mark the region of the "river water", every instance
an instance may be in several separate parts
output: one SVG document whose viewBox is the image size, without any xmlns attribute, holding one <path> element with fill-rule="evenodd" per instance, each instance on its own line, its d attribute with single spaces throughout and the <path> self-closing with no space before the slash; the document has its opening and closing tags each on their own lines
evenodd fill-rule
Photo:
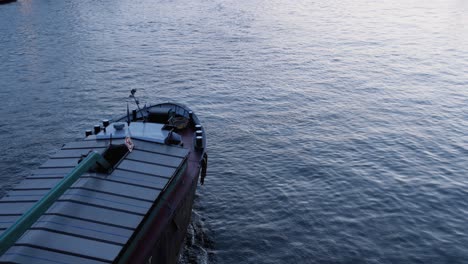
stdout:
<svg viewBox="0 0 468 264">
<path fill-rule="evenodd" d="M 176 101 L 190 105 L 202 120 L 208 134 L 210 162 L 206 184 L 198 189 L 193 215 L 180 263 L 468 263 L 468 2 L 463 0 L 401 0 L 385 1 L 347 0 L 342 1 L 266 0 L 20 0 L 16 3 L 0 6 L 0 130 L 2 153 L 0 171 L 2 194 L 43 162 L 65 142 L 82 138 L 84 131 L 102 119 L 125 114 L 129 90 L 136 87 L 143 103 Z"/>
</svg>

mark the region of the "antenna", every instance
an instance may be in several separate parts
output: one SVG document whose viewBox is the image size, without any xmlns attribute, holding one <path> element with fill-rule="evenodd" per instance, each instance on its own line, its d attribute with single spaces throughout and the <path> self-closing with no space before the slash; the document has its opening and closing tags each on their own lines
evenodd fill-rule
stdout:
<svg viewBox="0 0 468 264">
<path fill-rule="evenodd" d="M 137 106 L 138 109 L 139 110 L 137 111 L 141 113 L 143 118 L 145 119 L 145 118 L 142 112 L 141 111 L 139 104 L 139 100 L 136 98 L 135 94 L 137 90 L 135 89 L 130 90 L 131 94 L 129 97 L 134 99 L 135 102 Z M 128 118 L 129 116 L 128 103 L 127 105 L 127 110 Z"/>
<path fill-rule="evenodd" d="M 136 89 L 132 89 L 131 91 L 131 95 L 129 97 L 134 99 L 135 102 L 137 106 L 139 111 L 141 110 L 139 105 L 139 101 L 136 97 L 135 94 L 137 90 Z"/>
<path fill-rule="evenodd" d="M 130 126 L 130 114 L 128 102 L 127 104 L 127 125 Z"/>
</svg>

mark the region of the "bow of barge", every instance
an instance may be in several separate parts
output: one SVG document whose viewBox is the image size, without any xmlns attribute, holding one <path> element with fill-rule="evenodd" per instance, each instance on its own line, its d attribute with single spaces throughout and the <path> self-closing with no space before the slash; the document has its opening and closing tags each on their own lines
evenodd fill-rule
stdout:
<svg viewBox="0 0 468 264">
<path fill-rule="evenodd" d="M 205 132 L 196 115 L 186 106 L 173 103 L 164 103 L 131 111 L 114 121 L 103 121 L 103 125 L 95 126 L 93 131 L 87 131 L 86 136 L 83 140 L 66 144 L 47 161 L 5 195 L 0 201 L 0 263 L 96 263 L 176 263 L 190 219 L 194 196 L 199 178 L 202 183 L 206 173 L 207 161 Z M 90 161 L 90 154 L 103 159 Z M 70 181 L 72 176 L 77 178 L 64 187 L 64 181 Z M 79 175 L 74 174 L 79 166 L 82 171 Z"/>
</svg>

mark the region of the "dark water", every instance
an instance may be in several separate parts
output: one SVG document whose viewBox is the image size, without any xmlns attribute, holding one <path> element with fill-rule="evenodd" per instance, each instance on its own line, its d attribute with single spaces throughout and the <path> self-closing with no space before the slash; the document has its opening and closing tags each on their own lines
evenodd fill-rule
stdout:
<svg viewBox="0 0 468 264">
<path fill-rule="evenodd" d="M 199 0 L 54 0 L 20 0 L 13 4 L 0 6 L 0 133 L 3 152 L 0 163 L 2 193 L 40 164 L 63 143 L 82 137 L 84 131 L 102 119 L 123 114 L 129 89 L 137 88 L 145 102 L 177 101 L 190 105 L 203 120 L 209 136 L 210 165 L 206 185 L 199 188 L 182 263 L 468 263 L 468 2 L 461 0 L 432 1 L 414 0 L 375 1 Z"/>
</svg>

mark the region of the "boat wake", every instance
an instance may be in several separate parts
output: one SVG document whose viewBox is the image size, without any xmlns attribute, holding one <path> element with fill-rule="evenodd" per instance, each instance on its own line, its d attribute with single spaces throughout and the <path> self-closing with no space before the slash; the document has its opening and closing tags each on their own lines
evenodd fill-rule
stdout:
<svg viewBox="0 0 468 264">
<path fill-rule="evenodd" d="M 215 263 L 214 259 L 213 248 L 213 242 L 208 235 L 208 230 L 204 226 L 203 219 L 197 211 L 193 210 L 192 212 L 191 221 L 187 229 L 185 240 L 184 248 L 182 253 L 179 259 L 178 264 L 202 264 Z"/>
</svg>

